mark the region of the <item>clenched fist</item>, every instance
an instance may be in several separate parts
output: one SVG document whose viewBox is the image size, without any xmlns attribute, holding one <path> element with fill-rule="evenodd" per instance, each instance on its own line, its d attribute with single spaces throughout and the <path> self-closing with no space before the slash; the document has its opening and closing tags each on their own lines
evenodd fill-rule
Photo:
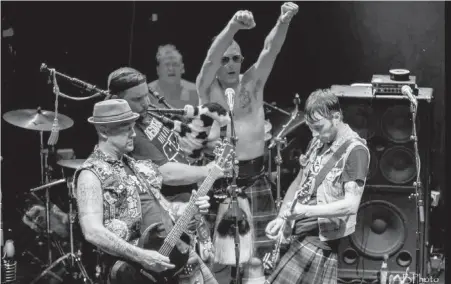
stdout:
<svg viewBox="0 0 451 284">
<path fill-rule="evenodd" d="M 237 12 L 236 12 L 234 16 L 232 17 L 231 22 L 234 25 L 240 29 L 251 29 L 255 27 L 256 25 L 252 12 L 245 10 L 241 10 Z"/>
<path fill-rule="evenodd" d="M 299 9 L 298 5 L 295 4 L 291 2 L 285 2 L 281 7 L 281 14 L 280 19 L 283 23 L 287 23 L 291 20 L 294 15 L 296 15 Z"/>
</svg>

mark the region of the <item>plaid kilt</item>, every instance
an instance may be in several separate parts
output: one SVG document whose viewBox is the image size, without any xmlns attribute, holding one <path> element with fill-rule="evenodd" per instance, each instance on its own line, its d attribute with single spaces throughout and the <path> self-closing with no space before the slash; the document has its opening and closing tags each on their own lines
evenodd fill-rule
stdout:
<svg viewBox="0 0 451 284">
<path fill-rule="evenodd" d="M 266 281 L 265 284 L 317 284 L 337 284 L 337 272 L 338 268 L 337 259 L 337 254 L 331 251 L 327 251 L 322 249 L 305 239 L 302 242 L 297 240 L 292 242 L 289 249 L 281 259 L 275 270 Z"/>
<path fill-rule="evenodd" d="M 255 244 L 254 243 L 255 253 L 255 257 L 262 258 L 266 252 L 271 252 L 274 241 L 267 238 L 265 233 L 265 229 L 268 223 L 277 217 L 277 213 L 275 207 L 275 203 L 268 178 L 264 174 L 260 174 L 258 177 L 254 178 L 252 183 L 242 186 L 237 182 L 238 186 L 242 189 L 244 196 L 249 200 L 251 215 L 252 213 L 251 219 L 253 223 Z M 213 231 L 218 208 L 212 204 L 211 210 L 206 217 Z M 212 200 L 218 201 L 214 196 Z M 215 188 L 214 191 L 218 189 Z"/>
</svg>

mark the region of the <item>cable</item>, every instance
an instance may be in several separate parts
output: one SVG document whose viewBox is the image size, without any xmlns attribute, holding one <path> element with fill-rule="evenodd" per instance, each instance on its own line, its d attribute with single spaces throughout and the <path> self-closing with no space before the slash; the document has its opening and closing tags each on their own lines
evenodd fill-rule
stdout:
<svg viewBox="0 0 451 284">
<path fill-rule="evenodd" d="M 132 60 L 133 46 L 134 34 L 134 30 L 136 14 L 136 3 L 134 0 L 132 3 L 132 19 L 130 28 L 130 32 L 129 51 L 129 56 L 128 65 L 131 66 L 132 66 Z"/>
</svg>

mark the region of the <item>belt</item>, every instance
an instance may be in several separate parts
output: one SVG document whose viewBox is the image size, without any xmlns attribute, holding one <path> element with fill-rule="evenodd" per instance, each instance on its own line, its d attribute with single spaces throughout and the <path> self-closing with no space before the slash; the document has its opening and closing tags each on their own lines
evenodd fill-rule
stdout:
<svg viewBox="0 0 451 284">
<path fill-rule="evenodd" d="M 184 266 L 180 274 L 179 275 L 180 278 L 188 278 L 194 275 L 200 268 L 199 261 L 196 260 L 194 263 L 189 263 Z"/>
</svg>

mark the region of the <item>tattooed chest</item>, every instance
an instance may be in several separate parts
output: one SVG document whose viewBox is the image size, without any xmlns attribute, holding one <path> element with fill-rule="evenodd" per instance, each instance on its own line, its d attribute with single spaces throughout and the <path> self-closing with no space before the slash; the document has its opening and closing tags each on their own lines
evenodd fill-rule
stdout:
<svg viewBox="0 0 451 284">
<path fill-rule="evenodd" d="M 248 89 L 244 88 L 240 88 L 240 90 L 238 96 L 238 104 L 239 108 L 244 109 L 249 108 L 251 104 L 251 93 Z"/>
</svg>

